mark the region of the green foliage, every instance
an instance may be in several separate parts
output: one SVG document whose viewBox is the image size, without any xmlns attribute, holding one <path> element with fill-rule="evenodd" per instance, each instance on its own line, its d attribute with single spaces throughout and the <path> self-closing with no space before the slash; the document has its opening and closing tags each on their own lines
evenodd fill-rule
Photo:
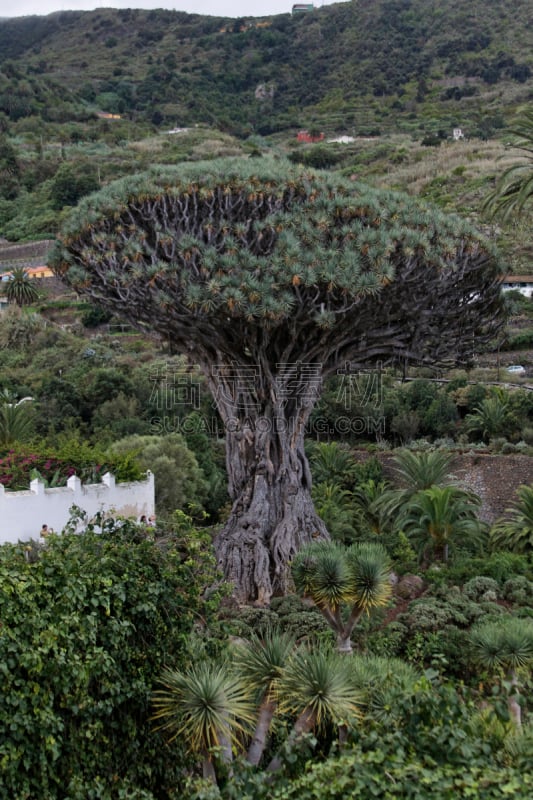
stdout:
<svg viewBox="0 0 533 800">
<path fill-rule="evenodd" d="M 118 783 L 130 797 L 170 796 L 184 759 L 178 748 L 165 747 L 149 725 L 150 695 L 163 663 L 185 663 L 189 637 L 199 615 L 210 614 L 200 595 L 213 576 L 213 562 L 199 537 L 169 538 L 163 544 L 147 540 L 137 525 L 121 520 L 107 520 L 98 534 L 89 529 L 82 535 L 51 536 L 35 561 L 26 560 L 24 545 L 0 547 L 0 602 L 2 621 L 0 632 L 0 663 L 2 667 L 2 699 L 0 703 L 0 755 L 3 789 L 11 797 L 85 797 L 118 798 L 127 796 L 118 792 Z"/>
<path fill-rule="evenodd" d="M 33 411 L 30 400 L 28 403 L 16 402 L 15 398 L 10 394 L 8 390 L 3 390 L 0 394 L 0 453 L 15 443 L 21 443 L 30 439 L 33 432 Z M 3 482 L 0 477 L 0 482 Z"/>
<path fill-rule="evenodd" d="M 486 763 L 464 766 L 435 764 L 432 759 L 414 755 L 407 755 L 403 749 L 386 755 L 377 747 L 369 750 L 359 747 L 324 762 L 312 764 L 306 774 L 295 780 L 287 787 L 281 787 L 268 796 L 273 800 L 351 800 L 355 797 L 370 797 L 385 800 L 453 800 L 458 797 L 474 797 L 478 800 L 500 800 L 503 786 L 507 797 L 517 800 L 529 800 L 533 786 L 533 776 L 513 767 L 501 768 Z"/>
<path fill-rule="evenodd" d="M 494 601 L 499 599 L 500 587 L 497 581 L 493 578 L 481 576 L 478 576 L 471 579 L 464 584 L 463 589 L 464 594 L 470 599 L 475 601 L 486 600 Z"/>
<path fill-rule="evenodd" d="M 521 485 L 516 493 L 517 498 L 512 506 L 507 510 L 505 515 L 497 521 L 490 531 L 490 545 L 493 550 L 499 550 L 503 549 L 518 553 L 530 554 L 533 550 L 533 486 Z"/>
<path fill-rule="evenodd" d="M 484 209 L 494 216 L 499 216 L 508 219 L 522 213 L 530 202 L 533 195 L 533 112 L 527 108 L 515 122 L 511 130 L 514 138 L 513 144 L 526 159 L 509 167 L 499 176 L 495 188 L 486 198 L 484 204 Z"/>
<path fill-rule="evenodd" d="M 70 475 L 76 475 L 85 483 L 98 483 L 106 472 L 111 472 L 119 482 L 141 480 L 144 473 L 130 453 L 109 455 L 104 453 L 98 448 L 94 448 L 74 437 L 53 448 L 47 445 L 23 446 L 18 444 L 16 450 L 12 449 L 0 460 L 0 481 L 10 490 L 23 490 L 28 489 L 30 481 L 36 473 L 47 483 L 53 482 L 56 486 L 65 484 Z"/>
<path fill-rule="evenodd" d="M 431 558 L 444 561 L 448 559 L 448 550 L 459 544 L 466 549 L 479 549 L 486 537 L 486 527 L 477 516 L 481 501 L 477 495 L 454 486 L 432 486 L 417 492 L 409 499 L 401 510 L 397 523 L 399 529 L 403 529 L 407 535 L 416 545 L 421 560 L 427 564 Z"/>
<path fill-rule="evenodd" d="M 9 302 L 14 303 L 20 307 L 34 303 L 39 298 L 39 292 L 34 282 L 31 280 L 27 271 L 24 267 L 14 267 L 11 271 L 11 277 L 4 288 L 5 295 Z"/>
<path fill-rule="evenodd" d="M 70 163 L 65 163 L 60 166 L 51 182 L 50 195 L 52 203 L 52 207 L 56 210 L 60 210 L 65 206 L 75 206 L 81 197 L 99 188 L 98 178 L 94 165 L 80 163 L 75 170 Z"/>
<path fill-rule="evenodd" d="M 177 509 L 187 510 L 190 505 L 201 507 L 206 496 L 207 483 L 194 455 L 187 445 L 183 436 L 177 433 L 173 433 L 166 436 L 143 436 L 137 435 L 126 437 L 112 444 L 109 450 L 110 455 L 134 455 L 141 467 L 152 471 L 155 479 L 157 509 L 161 512 L 171 512 Z"/>
<path fill-rule="evenodd" d="M 34 345 L 36 337 L 44 328 L 46 323 L 41 315 L 32 311 L 13 306 L 2 313 L 0 320 L 0 348 L 5 349 L 21 351 L 28 351 Z"/>
<path fill-rule="evenodd" d="M 374 609 L 386 605 L 391 595 L 391 586 L 389 576 L 389 561 L 385 549 L 378 543 L 356 543 L 347 548 L 330 542 L 317 542 L 301 549 L 293 559 L 292 574 L 297 592 L 303 597 L 312 600 L 336 634 L 339 651 L 351 652 L 351 635 L 354 627 L 364 613 L 368 614 Z M 341 611 L 343 606 L 351 607 L 347 621 L 342 620 Z"/>
</svg>

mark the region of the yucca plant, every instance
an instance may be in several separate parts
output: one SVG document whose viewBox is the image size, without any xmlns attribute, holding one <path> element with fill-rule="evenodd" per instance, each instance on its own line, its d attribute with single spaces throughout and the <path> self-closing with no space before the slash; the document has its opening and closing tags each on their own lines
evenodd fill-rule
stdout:
<svg viewBox="0 0 533 800">
<path fill-rule="evenodd" d="M 301 649 L 294 654 L 279 683 L 280 712 L 295 714 L 296 720 L 289 736 L 289 743 L 296 744 L 301 737 L 315 730 L 319 730 L 330 722 L 342 729 L 348 724 L 361 716 L 362 697 L 360 691 L 355 687 L 348 661 L 337 654 Z M 276 771 L 282 766 L 282 756 L 278 753 L 268 765 L 268 772 Z"/>
<path fill-rule="evenodd" d="M 39 298 L 39 291 L 31 280 L 27 271 L 24 267 L 14 267 L 11 273 L 11 277 L 5 288 L 5 294 L 9 302 L 13 302 L 18 306 L 29 305 L 34 302 Z"/>
<path fill-rule="evenodd" d="M 250 640 L 236 647 L 233 656 L 233 663 L 248 689 L 252 691 L 259 705 L 256 726 L 248 749 L 246 758 L 249 763 L 255 766 L 259 764 L 263 754 L 273 718 L 278 708 L 279 694 L 279 683 L 295 646 L 295 638 L 287 634 L 269 630 L 264 637 L 252 636 Z"/>
<path fill-rule="evenodd" d="M 351 633 L 363 614 L 387 603 L 391 595 L 390 566 L 387 553 L 381 545 L 373 543 L 356 543 L 347 548 L 330 542 L 317 542 L 301 550 L 295 557 L 292 564 L 292 574 L 297 592 L 315 604 L 337 636 L 337 647 L 339 652 L 352 653 Z M 345 621 L 342 612 L 347 605 L 350 609 Z"/>
<path fill-rule="evenodd" d="M 157 723 L 157 728 L 170 733 L 171 739 L 182 736 L 187 742 L 191 751 L 202 758 L 203 776 L 217 783 L 215 763 L 218 756 L 224 765 L 232 761 L 232 744 L 239 744 L 242 736 L 256 716 L 250 690 L 237 675 L 224 664 L 215 664 L 200 662 L 184 672 L 167 668 L 163 672 L 160 680 L 163 688 L 156 690 L 153 695 L 154 714 L 153 718 Z"/>
<path fill-rule="evenodd" d="M 521 485 L 517 491 L 517 499 L 513 505 L 506 510 L 506 515 L 499 519 L 490 531 L 490 545 L 492 550 L 509 550 L 513 552 L 526 554 L 533 553 L 533 486 Z"/>
<path fill-rule="evenodd" d="M 509 695 L 508 702 L 510 716 L 519 727 L 521 723 L 521 707 L 518 700 L 519 694 L 520 672 L 525 670 L 529 671 L 533 662 L 533 620 L 511 617 L 485 623 L 471 631 L 470 638 L 474 660 L 489 671 L 496 674 L 500 672 L 509 683 Z"/>
</svg>

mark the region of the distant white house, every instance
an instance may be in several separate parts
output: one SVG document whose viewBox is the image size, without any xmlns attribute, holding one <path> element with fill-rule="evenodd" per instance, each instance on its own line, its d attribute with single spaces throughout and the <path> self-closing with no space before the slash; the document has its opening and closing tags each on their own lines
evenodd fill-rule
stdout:
<svg viewBox="0 0 533 800">
<path fill-rule="evenodd" d="M 351 143 L 355 141 L 355 138 L 351 136 L 347 135 L 342 135 L 335 138 L 328 139 L 327 142 L 330 143 L 337 143 L 346 144 Z"/>
<path fill-rule="evenodd" d="M 464 138 L 464 134 L 462 130 L 463 129 L 456 127 L 458 128 L 454 128 L 452 133 L 453 139 L 454 141 L 458 141 Z"/>
<path fill-rule="evenodd" d="M 502 291 L 509 291 L 514 290 L 519 292 L 527 298 L 531 298 L 533 295 L 533 276 L 529 275 L 507 275 L 502 282 Z"/>
</svg>

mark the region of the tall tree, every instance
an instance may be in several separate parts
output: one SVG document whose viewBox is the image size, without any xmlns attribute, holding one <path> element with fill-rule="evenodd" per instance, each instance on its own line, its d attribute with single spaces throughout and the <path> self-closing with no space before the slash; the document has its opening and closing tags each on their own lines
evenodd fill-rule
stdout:
<svg viewBox="0 0 533 800">
<path fill-rule="evenodd" d="M 118 182 L 83 200 L 66 222 L 51 264 L 79 292 L 137 324 L 162 333 L 202 368 L 227 431 L 227 464 L 232 510 L 217 540 L 218 562 L 240 598 L 268 602 L 273 592 L 286 590 L 290 558 L 309 540 L 328 536 L 325 526 L 314 510 L 310 492 L 311 476 L 303 444 L 305 428 L 325 377 L 347 363 L 352 370 L 379 360 L 439 364 L 469 360 L 473 336 L 479 345 L 495 336 L 501 309 L 500 272 L 495 256 L 475 230 L 462 221 L 419 206 L 404 195 L 375 191 L 328 173 L 319 173 L 271 159 L 227 160 L 160 168 Z"/>
</svg>

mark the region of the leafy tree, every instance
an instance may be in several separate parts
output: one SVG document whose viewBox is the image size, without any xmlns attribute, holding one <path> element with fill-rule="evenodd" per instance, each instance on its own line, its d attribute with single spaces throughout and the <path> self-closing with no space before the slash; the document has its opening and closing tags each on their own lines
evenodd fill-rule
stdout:
<svg viewBox="0 0 533 800">
<path fill-rule="evenodd" d="M 514 136 L 513 145 L 521 154 L 525 158 L 506 169 L 497 180 L 494 190 L 488 194 L 484 202 L 484 209 L 494 216 L 501 216 L 505 221 L 522 212 L 530 203 L 533 196 L 533 111 L 529 109 L 523 113 L 510 130 L 510 133 Z"/>
<path fill-rule="evenodd" d="M 397 479 L 406 487 L 407 491 L 411 493 L 428 488 L 435 485 L 441 485 L 447 483 L 452 479 L 451 472 L 451 467 L 453 460 L 453 455 L 442 450 L 432 450 L 417 452 L 405 449 L 397 452 L 394 457 L 395 471 Z"/>
<path fill-rule="evenodd" d="M 533 486 L 521 485 L 517 491 L 517 499 L 512 507 L 507 509 L 506 515 L 498 520 L 490 531 L 490 542 L 492 550 L 509 550 L 516 553 L 533 554 Z"/>
<path fill-rule="evenodd" d="M 11 276 L 5 288 L 4 292 L 9 302 L 13 302 L 18 306 L 30 305 L 37 300 L 39 296 L 39 292 L 34 283 L 30 278 L 27 270 L 23 267 L 14 267 L 11 272 Z"/>
<path fill-rule="evenodd" d="M 426 563 L 432 557 L 442 561 L 447 561 L 450 547 L 456 544 L 464 544 L 468 546 L 479 546 L 484 539 L 485 527 L 476 514 L 481 504 L 479 496 L 455 486 L 431 486 L 414 494 L 401 510 L 397 524 L 418 546 L 420 558 Z"/>
<path fill-rule="evenodd" d="M 374 514 L 378 515 L 383 525 L 391 527 L 396 525 L 397 516 L 408 501 L 417 493 L 435 486 L 448 483 L 453 479 L 450 471 L 454 456 L 442 450 L 432 450 L 418 452 L 406 449 L 401 449 L 393 457 L 395 476 L 402 488 L 387 488 L 374 500 L 373 507 Z"/>
<path fill-rule="evenodd" d="M 292 566 L 292 572 L 296 589 L 299 594 L 315 604 L 337 636 L 337 647 L 340 652 L 352 653 L 351 635 L 356 624 L 364 614 L 387 603 L 391 593 L 389 561 L 386 551 L 380 544 L 368 543 L 356 543 L 347 548 L 332 543 L 318 542 L 304 548 L 295 556 Z M 345 605 L 350 606 L 348 618 L 343 619 L 342 612 Z"/>
<path fill-rule="evenodd" d="M 65 206 L 75 206 L 81 197 L 94 191 L 99 187 L 96 171 L 92 164 L 77 165 L 76 167 L 69 163 L 65 163 L 60 165 L 54 177 L 51 182 L 50 195 L 54 210 L 60 210 Z"/>
<path fill-rule="evenodd" d="M 151 470 L 154 475 L 156 491 L 156 505 L 159 512 L 171 512 L 177 509 L 186 510 L 190 506 L 201 506 L 207 490 L 206 481 L 194 455 L 187 446 L 182 434 L 173 433 L 166 436 L 134 435 L 128 436 L 112 444 L 108 453 L 118 455 L 132 453 L 142 468 Z"/>
<path fill-rule="evenodd" d="M 324 378 L 336 372 L 339 363 L 364 364 L 379 360 L 436 364 L 469 360 L 473 332 L 478 343 L 488 342 L 498 329 L 502 304 L 497 261 L 488 246 L 468 224 L 422 208 L 404 196 L 374 191 L 326 173 L 322 174 L 267 159 L 223 160 L 154 170 L 116 183 L 82 203 L 66 222 L 52 262 L 57 273 L 78 291 L 135 323 L 161 332 L 202 368 L 227 432 L 227 468 L 232 511 L 216 542 L 219 563 L 240 598 L 268 602 L 273 592 L 287 589 L 287 564 L 301 545 L 313 538 L 326 536 L 326 528 L 314 510 L 310 494 L 311 478 L 303 444 L 304 431 Z"/>
<path fill-rule="evenodd" d="M 12 145 L 2 133 L 0 125 L 0 196 L 8 200 L 14 199 L 18 194 L 20 183 L 20 168 L 17 159 L 16 152 Z"/>
</svg>

